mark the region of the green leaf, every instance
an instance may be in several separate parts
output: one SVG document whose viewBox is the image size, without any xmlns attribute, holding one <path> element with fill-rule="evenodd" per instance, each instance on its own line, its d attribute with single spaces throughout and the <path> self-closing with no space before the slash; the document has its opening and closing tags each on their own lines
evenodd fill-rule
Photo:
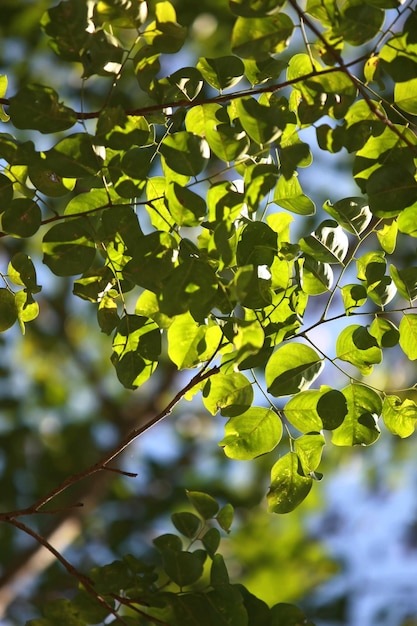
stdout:
<svg viewBox="0 0 417 626">
<path fill-rule="evenodd" d="M 235 15 L 245 17 L 257 17 L 275 14 L 284 3 L 284 0 L 262 0 L 260 3 L 259 0 L 229 0 L 229 5 L 230 9 Z"/>
<path fill-rule="evenodd" d="M 414 203 L 413 205 L 406 209 L 402 211 L 398 217 L 397 222 L 399 231 L 413 237 L 417 237 L 417 203 Z"/>
<path fill-rule="evenodd" d="M 382 415 L 385 426 L 389 429 L 390 432 L 403 438 L 408 437 L 414 433 L 416 421 L 417 421 L 417 406 L 415 402 L 409 399 L 401 401 L 399 397 L 394 395 L 390 395 L 385 397 L 382 409 Z"/>
<path fill-rule="evenodd" d="M 216 517 L 217 522 L 221 528 L 227 532 L 229 532 L 234 516 L 234 507 L 229 503 L 222 507 L 217 514 Z"/>
<path fill-rule="evenodd" d="M 369 205 L 370 209 L 375 216 L 384 218 L 396 216 L 404 209 L 417 201 L 417 183 L 412 173 L 399 165 L 384 165 L 372 173 L 369 178 L 367 184 L 366 189 L 369 199 Z"/>
<path fill-rule="evenodd" d="M 187 491 L 187 496 L 193 506 L 202 517 L 206 520 L 211 519 L 215 517 L 219 510 L 219 506 L 216 500 L 211 496 L 203 492 L 193 491 Z"/>
<path fill-rule="evenodd" d="M 417 77 L 410 80 L 396 83 L 394 89 L 394 100 L 398 107 L 407 113 L 413 115 L 417 115 Z"/>
<path fill-rule="evenodd" d="M 300 462 L 296 452 L 290 452 L 285 455 L 274 464 L 271 471 L 271 483 L 269 491 L 267 495 L 269 512 L 281 514 L 292 512 L 306 498 L 310 491 L 312 486 L 312 477 L 303 475 L 300 469 Z"/>
<path fill-rule="evenodd" d="M 246 224 L 241 232 L 240 238 L 237 247 L 236 256 L 238 265 L 242 266 L 249 265 L 264 265 L 271 266 L 277 253 L 277 233 L 272 230 L 268 225 L 262 222 L 257 221 Z"/>
<path fill-rule="evenodd" d="M 309 433 L 297 438 L 294 443 L 294 450 L 298 457 L 304 473 L 306 475 L 310 474 L 316 470 L 320 463 L 323 449 L 325 442 L 323 435 L 316 433 Z"/>
<path fill-rule="evenodd" d="M 255 98 L 249 97 L 237 99 L 235 104 L 236 108 L 237 116 L 241 125 L 251 139 L 261 145 L 270 143 L 278 139 L 282 133 L 282 129 L 277 112 L 274 108 L 258 102 Z"/>
<path fill-rule="evenodd" d="M 358 0 L 347 0 L 344 4 L 338 16 L 338 26 L 335 30 L 335 34 L 341 34 L 346 42 L 354 46 L 359 46 L 369 41 L 378 34 L 383 24 L 384 18 L 384 12 L 380 9 Z"/>
<path fill-rule="evenodd" d="M 332 432 L 332 443 L 338 446 L 371 445 L 379 438 L 380 432 L 377 422 L 382 410 L 382 402 L 380 396 L 372 389 L 360 384 L 351 384 L 342 390 L 347 402 L 348 412 L 341 426 L 336 429 Z"/>
<path fill-rule="evenodd" d="M 156 50 L 163 53 L 176 53 L 181 49 L 186 37 L 186 28 L 177 23 L 177 18 L 175 10 L 172 4 L 166 0 L 155 4 L 155 12 L 156 20 L 149 24 L 143 34 L 146 42 Z"/>
<path fill-rule="evenodd" d="M 304 292 L 309 295 L 318 295 L 330 291 L 333 281 L 333 272 L 331 266 L 327 263 L 321 263 L 308 256 L 303 259 L 303 262 L 301 268 L 301 284 Z"/>
<path fill-rule="evenodd" d="M 259 407 L 252 407 L 244 413 L 238 416 L 230 418 L 225 427 L 225 437 L 219 442 L 219 446 L 223 447 L 225 454 L 230 458 L 240 460 L 249 460 L 271 451 L 277 446 L 282 436 L 283 427 L 280 419 L 276 412 L 270 409 Z"/>
<path fill-rule="evenodd" d="M 68 276 L 80 274 L 89 269 L 96 255 L 96 251 L 95 244 L 89 231 L 86 227 L 87 223 L 84 218 L 75 218 L 53 226 L 49 230 L 44 236 L 42 245 L 44 254 L 43 261 L 49 267 L 52 272 L 58 276 Z"/>
<path fill-rule="evenodd" d="M 51 149 L 45 153 L 45 166 L 56 175 L 65 178 L 82 178 L 94 176 L 102 166 L 103 160 L 94 149 L 93 138 L 85 133 L 78 133 L 69 135 L 60 141 Z"/>
<path fill-rule="evenodd" d="M 165 137 L 161 144 L 159 149 L 167 164 L 173 171 L 184 175 L 195 176 L 201 172 L 207 164 L 210 154 L 210 150 L 206 140 L 192 133 L 185 131 L 179 131 Z"/>
<path fill-rule="evenodd" d="M 295 171 L 289 179 L 284 176 L 280 176 L 274 192 L 274 202 L 283 208 L 300 215 L 313 215 L 315 212 L 315 203 L 307 196 L 303 192 L 298 178 L 298 174 Z"/>
<path fill-rule="evenodd" d="M 257 210 L 261 201 L 275 186 L 278 176 L 278 170 L 275 164 L 261 163 L 245 167 L 244 185 L 245 189 L 245 200 L 249 213 Z"/>
<path fill-rule="evenodd" d="M 4 232 L 19 237 L 31 237 L 38 231 L 41 225 L 41 211 L 37 203 L 29 198 L 16 198 L 10 202 L 9 206 L 1 215 L 1 225 Z"/>
<path fill-rule="evenodd" d="M 417 267 L 409 267 L 399 271 L 394 265 L 390 265 L 390 273 L 397 288 L 402 297 L 412 303 L 417 297 Z"/>
<path fill-rule="evenodd" d="M 39 307 L 38 303 L 34 300 L 32 295 L 30 292 L 26 292 L 26 290 L 21 290 L 16 294 L 15 299 L 15 303 L 17 310 L 18 318 L 21 328 L 23 335 L 25 331 L 24 323 L 34 320 L 39 314 Z"/>
<path fill-rule="evenodd" d="M 377 237 L 382 249 L 388 254 L 392 254 L 395 250 L 396 246 L 398 230 L 398 224 L 397 220 L 393 220 L 390 224 L 385 223 L 382 228 L 377 230 Z"/>
<path fill-rule="evenodd" d="M 367 293 L 365 288 L 363 285 L 353 284 L 349 284 L 342 287 L 342 295 L 344 307 L 347 314 L 351 313 L 353 309 L 362 306 L 366 302 L 367 298 Z"/>
<path fill-rule="evenodd" d="M 312 234 L 300 240 L 300 247 L 305 253 L 309 255 L 317 261 L 328 263 L 342 263 L 348 251 L 349 241 L 341 226 L 336 222 L 332 220 L 324 220 Z"/>
<path fill-rule="evenodd" d="M 117 328 L 113 342 L 113 352 L 111 358 L 120 382 L 127 388 L 134 389 L 143 384 L 152 374 L 157 367 L 161 346 L 161 339 L 160 330 L 153 320 L 140 316 L 128 314 L 122 318 Z"/>
<path fill-rule="evenodd" d="M 297 607 L 293 605 L 285 603 L 280 603 L 275 605 L 271 609 L 271 617 L 270 626 L 315 626 L 307 621 L 305 614 Z"/>
<path fill-rule="evenodd" d="M 346 399 L 341 392 L 323 386 L 320 390 L 309 390 L 298 393 L 291 398 L 285 406 L 284 410 L 286 417 L 291 424 L 300 431 L 304 433 L 319 431 L 323 429 L 332 430 L 340 426 L 347 413 Z"/>
<path fill-rule="evenodd" d="M 394 347 L 398 344 L 399 340 L 399 331 L 395 325 L 389 320 L 381 317 L 376 317 L 372 323 L 369 329 L 369 333 L 376 338 L 378 345 L 382 348 Z"/>
<path fill-rule="evenodd" d="M 8 82 L 7 76 L 4 75 L 0 75 L 0 98 L 4 98 L 6 94 Z M 10 118 L 5 112 L 4 109 L 3 105 L 0 105 L 0 122 L 8 122 Z"/>
<path fill-rule="evenodd" d="M 175 317 L 168 330 L 167 336 L 168 342 L 168 356 L 174 362 L 178 369 L 188 369 L 196 366 L 213 356 L 220 344 L 222 337 L 221 329 L 216 325 L 207 326 L 197 324 L 189 312 Z"/>
<path fill-rule="evenodd" d="M 152 166 L 152 161 L 155 154 L 155 148 L 152 146 L 146 146 L 142 147 L 135 147 L 131 148 L 125 152 L 121 160 L 121 167 L 124 173 L 131 178 L 138 180 L 145 180 L 147 178 Z"/>
<path fill-rule="evenodd" d="M 223 556 L 220 554 L 215 554 L 213 558 L 211 567 L 210 576 L 210 584 L 213 588 L 220 587 L 224 585 L 229 585 L 229 577 Z"/>
<path fill-rule="evenodd" d="M 170 232 L 174 226 L 174 222 L 165 202 L 165 197 L 166 181 L 165 177 L 159 176 L 161 177 L 153 177 L 148 179 L 146 187 L 146 196 L 148 201 L 146 205 L 146 209 L 152 224 L 154 228 L 158 230 Z"/>
<path fill-rule="evenodd" d="M 193 538 L 197 536 L 202 528 L 202 524 L 201 519 L 192 513 L 186 511 L 184 512 L 172 513 L 171 518 L 172 522 L 176 529 L 183 535 L 189 538 Z"/>
<path fill-rule="evenodd" d="M 265 377 L 268 388 L 268 392 L 275 396 L 283 396 L 292 395 L 308 388 L 319 375 L 324 366 L 324 362 L 312 348 L 303 344 L 295 343 L 286 344 L 276 350 L 269 359 L 265 371 Z"/>
<path fill-rule="evenodd" d="M 221 536 L 219 530 L 216 528 L 211 528 L 207 530 L 207 531 L 201 539 L 202 543 L 204 547 L 208 553 L 212 558 L 215 554 L 220 544 Z"/>
<path fill-rule="evenodd" d="M 213 270 L 209 264 L 200 260 L 193 255 L 178 266 L 172 271 L 164 282 L 161 294 L 159 299 L 160 311 L 168 316 L 172 317 L 189 311 L 193 317 L 198 322 L 203 323 L 211 310 L 217 296 L 217 279 Z"/>
<path fill-rule="evenodd" d="M 399 327 L 400 337 L 399 342 L 402 349 L 410 360 L 417 360 L 417 314 L 405 314 L 402 318 Z"/>
<path fill-rule="evenodd" d="M 3 332 L 11 327 L 16 321 L 18 317 L 18 310 L 16 304 L 15 297 L 12 292 L 5 288 L 0 288 L 0 332 Z"/>
<path fill-rule="evenodd" d="M 10 279 L 14 284 L 25 287 L 30 293 L 38 293 L 42 289 L 37 283 L 36 271 L 33 263 L 30 257 L 26 254 L 22 252 L 17 252 L 12 258 L 9 263 L 7 272 Z"/>
<path fill-rule="evenodd" d="M 204 199 L 200 196 L 186 187 L 180 185 L 174 181 L 167 186 L 165 191 L 165 195 L 169 211 L 174 221 L 179 226 L 185 226 L 192 227 L 200 225 L 205 217 L 207 209 Z"/>
<path fill-rule="evenodd" d="M 206 138 L 210 148 L 217 157 L 227 162 L 233 161 L 245 154 L 249 146 L 249 139 L 239 123 L 230 119 L 227 108 L 218 104 L 209 104 L 195 106 L 187 113 L 186 120 L 187 129 L 193 129 Z"/>
<path fill-rule="evenodd" d="M 198 60 L 196 68 L 200 71 L 204 78 L 212 87 L 220 91 L 234 86 L 242 79 L 245 69 L 243 62 L 239 57 L 233 56 L 224 56 L 215 58 L 206 58 L 202 57 Z"/>
<path fill-rule="evenodd" d="M 11 120 L 16 128 L 37 130 L 45 134 L 59 132 L 67 129 L 73 126 L 77 121 L 76 113 L 71 109 L 59 102 L 58 94 L 50 87 L 37 84 L 29 84 L 21 88 L 18 93 L 9 100 L 9 113 Z"/>
<path fill-rule="evenodd" d="M 382 362 L 382 352 L 375 338 L 368 331 L 365 327 L 355 324 L 348 326 L 342 330 L 337 339 L 336 344 L 336 354 L 338 359 L 348 362 L 358 368 L 363 375 L 368 375 L 372 373 L 373 365 Z"/>
<path fill-rule="evenodd" d="M 262 59 L 272 54 L 276 54 L 286 49 L 289 40 L 292 34 L 294 26 L 291 19 L 285 13 L 280 13 L 276 15 L 264 17 L 238 17 L 233 28 L 231 44 L 233 52 L 240 57 L 252 59 Z"/>
<path fill-rule="evenodd" d="M 203 401 L 204 405 L 209 412 L 214 416 L 220 409 L 221 415 L 227 417 L 232 417 L 240 415 L 248 410 L 252 403 L 253 399 L 253 389 L 251 384 L 244 374 L 234 372 L 227 375 L 220 373 L 210 377 L 205 386 L 203 392 Z"/>
<path fill-rule="evenodd" d="M 365 199 L 358 197 L 349 197 L 338 201 L 333 204 L 328 200 L 323 205 L 324 210 L 330 214 L 341 226 L 354 235 L 359 236 L 368 226 L 372 218 L 372 214 L 369 208 L 368 203 Z"/>
<path fill-rule="evenodd" d="M 163 555 L 163 559 L 164 569 L 168 577 L 179 586 L 183 587 L 191 585 L 199 580 L 203 573 L 203 564 L 196 554 L 188 552 L 166 551 Z"/>
</svg>

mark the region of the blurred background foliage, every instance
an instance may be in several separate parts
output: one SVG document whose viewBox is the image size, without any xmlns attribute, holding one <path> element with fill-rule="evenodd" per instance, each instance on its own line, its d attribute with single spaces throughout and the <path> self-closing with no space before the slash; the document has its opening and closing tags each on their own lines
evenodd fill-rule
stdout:
<svg viewBox="0 0 417 626">
<path fill-rule="evenodd" d="M 355 476 L 358 487 L 346 492 L 345 507 L 331 493 L 317 486 L 305 503 L 289 516 L 268 516 L 264 498 L 270 464 L 267 455 L 250 464 L 228 460 L 217 446 L 224 420 L 208 416 L 197 398 L 179 405 L 170 418 L 132 444 L 117 464 L 124 470 L 139 473 L 136 479 L 103 472 L 77 484 L 54 502 L 54 508 L 75 506 L 56 516 L 41 515 L 30 521 L 39 532 L 54 539 L 75 566 L 84 571 L 128 552 L 147 556 L 153 536 L 170 530 L 169 514 L 186 504 L 185 489 L 198 489 L 236 506 L 237 520 L 223 548 L 232 576 L 269 603 L 284 601 L 304 602 L 316 624 L 351 624 L 354 595 L 366 591 L 346 582 L 327 596 L 320 596 L 323 582 L 342 579 L 351 561 L 325 539 L 334 536 L 362 500 L 354 498 L 364 491 L 377 507 L 404 484 L 406 475 L 417 476 L 412 442 L 389 439 L 382 450 L 333 450 L 324 461 L 326 475 Z M 47 270 L 40 278 L 44 288 L 39 298 L 41 313 L 21 337 L 17 328 L 0 338 L 0 487 L 2 511 L 27 507 L 69 475 L 91 464 L 132 428 L 161 410 L 184 383 L 184 376 L 167 361 L 159 366 L 157 374 L 135 393 L 121 388 L 110 362 L 109 338 L 99 333 L 93 307 L 72 297 L 72 282 L 54 278 Z M 51 4 L 49 0 L 2 0 L 0 26 L 0 73 L 8 73 L 11 95 L 26 81 L 55 84 L 61 96 L 79 110 L 80 66 L 74 65 L 72 74 L 49 49 L 46 36 L 39 28 L 40 17 Z M 16 626 L 35 616 L 44 603 L 73 589 L 74 582 L 58 563 L 44 564 L 35 543 L 11 526 L 0 526 L 0 622 L 6 626 Z M 206 57 L 228 54 L 232 19 L 226 0 L 175 0 L 178 21 L 190 29 L 191 39 L 179 56 L 172 55 L 162 75 L 194 62 L 203 52 Z M 323 180 L 308 181 L 310 195 L 325 199 L 335 179 L 343 179 L 346 156 L 333 155 L 334 162 L 323 161 Z M 386 361 L 381 377 L 412 382 L 416 373 L 393 351 L 393 362 Z M 113 97 L 128 107 L 142 106 L 139 86 L 120 83 Z M 108 80 L 92 78 L 84 95 L 86 109 L 94 109 L 101 101 L 102 90 L 108 88 Z M 413 626 L 417 610 L 415 599 L 404 615 L 399 609 L 386 622 L 383 613 L 378 624 Z M 417 545 L 417 507 L 404 524 L 409 551 Z M 0 241 L 0 263 L 19 250 L 19 240 L 4 238 Z M 359 544 L 351 527 L 344 540 L 353 553 Z M 367 508 L 359 525 L 365 535 L 374 533 L 367 521 Z M 378 522 L 388 530 L 382 541 L 395 541 L 390 526 L 379 518 Z M 408 485 L 408 499 L 414 503 L 415 484 Z M 404 254 L 404 264 L 412 251 L 399 247 L 397 255 Z M 35 240 L 30 255 L 38 259 Z"/>
</svg>

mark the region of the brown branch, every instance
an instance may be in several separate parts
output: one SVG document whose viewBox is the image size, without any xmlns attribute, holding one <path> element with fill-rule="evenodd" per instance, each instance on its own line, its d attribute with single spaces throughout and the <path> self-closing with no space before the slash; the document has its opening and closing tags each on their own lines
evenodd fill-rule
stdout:
<svg viewBox="0 0 417 626">
<path fill-rule="evenodd" d="M 45 548 L 60 562 L 70 575 L 74 576 L 82 585 L 86 591 L 88 593 L 92 596 L 121 623 L 127 626 L 125 621 L 103 597 L 95 591 L 92 581 L 76 569 L 50 542 L 37 532 L 25 524 L 20 520 L 14 518 L 10 518 L 5 521 L 32 537 L 39 544 Z"/>
<path fill-rule="evenodd" d="M 356 88 L 366 103 L 371 112 L 396 134 L 411 150 L 417 154 L 417 146 L 410 141 L 395 125 L 374 103 L 371 99 L 365 87 L 359 79 L 352 74 L 348 69 L 351 63 L 346 63 L 342 57 L 332 44 L 329 43 L 320 31 L 310 19 L 306 15 L 304 11 L 300 8 L 295 0 L 288 0 L 290 4 L 300 19 L 316 36 L 322 43 L 340 67 L 334 68 L 338 71 L 342 70 Z M 324 70 L 317 73 L 320 74 L 324 73 Z"/>
<path fill-rule="evenodd" d="M 149 113 L 158 112 L 181 107 L 190 108 L 200 105 L 209 104 L 224 103 L 248 96 L 259 95 L 263 93 L 273 93 L 282 89 L 317 76 L 318 71 L 314 71 L 302 76 L 275 84 L 255 88 L 253 87 L 228 94 L 223 94 L 199 100 L 192 100 L 186 99 L 152 105 L 136 109 L 129 109 L 125 110 L 125 114 L 129 116 L 143 116 Z M 102 112 L 103 108 L 99 110 L 90 112 L 75 112 L 78 120 L 81 121 L 98 118 Z M 363 55 L 345 64 L 345 67 L 350 67 L 368 59 L 368 55 Z M 329 67 L 324 69 L 319 73 L 324 74 L 331 74 L 339 71 L 338 67 Z M 10 103 L 10 98 L 0 98 L 0 105 L 8 106 Z"/>
<path fill-rule="evenodd" d="M 0 521 L 11 523 L 18 517 L 26 515 L 32 515 L 42 511 L 39 510 L 68 488 L 78 482 L 98 472 L 108 469 L 107 465 L 126 449 L 135 439 L 169 415 L 175 406 L 184 396 L 189 391 L 194 387 L 220 371 L 220 367 L 216 366 L 206 371 L 198 372 L 173 398 L 164 409 L 143 425 L 134 429 L 116 446 L 103 458 L 85 470 L 74 474 L 68 477 L 58 486 L 45 496 L 39 499 L 33 504 L 26 508 L 10 512 L 0 513 Z"/>
</svg>

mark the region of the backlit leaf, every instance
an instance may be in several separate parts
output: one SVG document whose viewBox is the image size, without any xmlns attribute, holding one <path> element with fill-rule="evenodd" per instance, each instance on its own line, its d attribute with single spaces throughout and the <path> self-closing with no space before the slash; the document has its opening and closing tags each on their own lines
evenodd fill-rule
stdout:
<svg viewBox="0 0 417 626">
<path fill-rule="evenodd" d="M 337 339 L 336 344 L 336 350 L 337 358 L 350 363 L 359 369 L 363 375 L 368 375 L 373 371 L 373 365 L 382 362 L 382 352 L 375 338 L 368 331 L 365 327 L 355 324 L 348 326 L 342 330 Z"/>
<path fill-rule="evenodd" d="M 378 393 L 372 389 L 363 385 L 352 383 L 342 391 L 346 399 L 348 412 L 341 426 L 332 431 L 332 443 L 339 446 L 370 445 L 379 438 L 380 432 L 377 422 L 382 410 L 382 402 Z"/>
<path fill-rule="evenodd" d="M 314 381 L 320 373 L 324 366 L 324 362 L 314 350 L 306 345 L 298 343 L 284 344 L 274 352 L 267 363 L 265 371 L 265 377 L 268 388 L 268 392 L 275 396 L 285 396 L 294 394 L 307 389 Z"/>
<path fill-rule="evenodd" d="M 231 417 L 240 415 L 248 410 L 252 403 L 253 397 L 253 388 L 247 377 L 240 373 L 233 373 L 226 375 L 219 373 L 211 377 L 207 382 L 203 391 L 203 403 L 209 412 L 214 415 L 220 410 L 221 414 L 226 417 Z"/>
<path fill-rule="evenodd" d="M 382 417 L 386 426 L 392 433 L 401 437 L 405 438 L 413 434 L 415 429 L 415 425 L 417 420 L 417 406 L 415 402 L 409 399 L 401 401 L 399 397 L 394 395 L 390 395 L 385 397 L 382 410 Z"/>
<path fill-rule="evenodd" d="M 399 327 L 400 337 L 399 342 L 402 349 L 410 360 L 417 360 L 417 314 L 405 314 L 402 318 Z"/>
<path fill-rule="evenodd" d="M 271 482 L 269 491 L 267 495 L 268 503 L 268 508 L 270 512 L 281 514 L 293 511 L 306 498 L 310 491 L 312 486 L 312 477 L 304 475 L 300 467 L 300 462 L 296 453 L 290 452 L 285 455 L 274 464 L 271 471 Z"/>
<path fill-rule="evenodd" d="M 241 460 L 249 460 L 273 450 L 279 442 L 282 436 L 282 423 L 277 413 L 270 409 L 259 407 L 251 407 L 248 411 L 238 416 L 230 418 L 225 427 L 225 437 L 219 442 L 219 446 L 223 447 L 225 453 L 229 458 Z"/>
</svg>

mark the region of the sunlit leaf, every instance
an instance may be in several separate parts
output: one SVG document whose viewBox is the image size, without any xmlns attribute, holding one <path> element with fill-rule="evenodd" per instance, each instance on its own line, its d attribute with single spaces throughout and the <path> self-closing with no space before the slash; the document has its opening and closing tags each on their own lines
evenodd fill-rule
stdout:
<svg viewBox="0 0 417 626">
<path fill-rule="evenodd" d="M 229 458 L 241 460 L 249 460 L 273 450 L 279 442 L 282 436 L 283 427 L 280 419 L 276 412 L 266 408 L 258 407 L 251 407 L 248 411 L 238 416 L 230 418 L 225 427 L 225 434 L 223 439 L 218 444 L 223 448 L 225 453 Z"/>
<path fill-rule="evenodd" d="M 362 374 L 369 375 L 372 371 L 374 365 L 382 361 L 382 352 L 375 338 L 368 331 L 365 327 L 356 324 L 348 326 L 341 331 L 336 342 L 336 350 L 337 358 L 350 363 L 359 369 Z"/>
<path fill-rule="evenodd" d="M 321 431 L 323 429 L 332 430 L 340 426 L 347 412 L 346 402 L 345 398 L 341 392 L 323 386 L 320 390 L 308 390 L 294 395 L 287 403 L 284 408 L 284 412 L 289 422 L 301 432 L 306 433 L 317 431 Z"/>
<path fill-rule="evenodd" d="M 240 373 L 234 373 L 226 375 L 219 373 L 211 377 L 207 382 L 203 391 L 203 403 L 209 412 L 214 415 L 220 410 L 221 414 L 226 417 L 233 417 L 246 412 L 252 404 L 253 398 L 253 389 L 251 384 L 247 377 Z"/>
<path fill-rule="evenodd" d="M 401 348 L 410 360 L 417 360 L 417 314 L 405 314 L 402 318 L 399 327 L 400 336 L 399 341 Z"/>
<path fill-rule="evenodd" d="M 167 333 L 168 343 L 168 354 L 172 361 L 177 365 L 178 369 L 186 369 L 194 367 L 200 363 L 213 356 L 221 341 L 222 336 L 221 329 L 216 325 L 209 326 L 197 324 L 188 312 L 181 315 L 176 316 Z"/>
<path fill-rule="evenodd" d="M 382 410 L 382 416 L 384 423 L 390 432 L 403 438 L 405 438 L 413 434 L 415 429 L 415 425 L 417 420 L 417 406 L 415 402 L 409 399 L 401 401 L 399 397 L 394 395 L 389 395 L 385 397 Z"/>
<path fill-rule="evenodd" d="M 201 57 L 197 64 L 197 69 L 199 69 L 205 79 L 211 86 L 220 91 L 233 86 L 239 82 L 242 78 L 245 70 L 242 60 L 238 57 L 234 56 L 224 56 L 226 57 L 208 58 Z"/>
<path fill-rule="evenodd" d="M 317 261 L 325 263 L 342 263 L 346 256 L 349 244 L 348 239 L 341 226 L 336 222 L 332 220 L 324 220 L 312 234 L 300 240 L 300 246 L 303 251 Z"/>
<path fill-rule="evenodd" d="M 266 366 L 265 373 L 265 377 L 268 388 L 268 392 L 275 396 L 285 396 L 294 394 L 307 389 L 314 381 L 320 373 L 324 366 L 324 362 L 314 350 L 308 346 L 298 343 L 286 344 L 276 350 L 270 358 Z"/>
<path fill-rule="evenodd" d="M 341 426 L 332 431 L 332 443 L 339 446 L 370 445 L 378 439 L 380 432 L 377 422 L 382 410 L 382 402 L 378 393 L 372 389 L 363 385 L 353 383 L 342 390 L 347 402 L 348 412 Z"/>
<path fill-rule="evenodd" d="M 232 51 L 237 55 L 243 58 L 250 58 L 261 59 L 270 54 L 275 54 L 283 51 L 287 47 L 289 38 L 291 37 L 294 26 L 292 20 L 283 12 L 273 16 L 259 17 L 238 17 L 235 23 L 232 33 Z"/>
<path fill-rule="evenodd" d="M 297 438 L 294 443 L 295 448 L 295 452 L 297 455 L 301 464 L 304 474 L 308 475 L 310 473 L 315 471 L 319 465 L 321 460 L 322 452 L 325 442 L 323 435 L 316 433 L 309 433 Z"/>
<path fill-rule="evenodd" d="M 306 498 L 310 491 L 312 486 L 312 478 L 309 476 L 305 476 L 300 468 L 300 462 L 296 453 L 290 452 L 285 455 L 275 463 L 271 471 L 271 482 L 270 489 L 267 495 L 268 501 L 268 507 L 270 512 L 281 514 L 293 511 Z"/>
</svg>

